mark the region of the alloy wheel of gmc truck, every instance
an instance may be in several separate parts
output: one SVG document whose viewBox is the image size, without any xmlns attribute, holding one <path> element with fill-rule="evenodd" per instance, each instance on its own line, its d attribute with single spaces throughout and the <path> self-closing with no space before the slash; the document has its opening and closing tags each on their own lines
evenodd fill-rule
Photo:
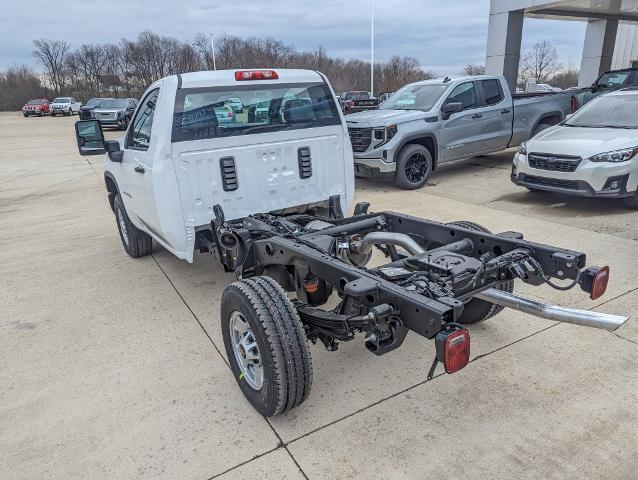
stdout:
<svg viewBox="0 0 638 480">
<path fill-rule="evenodd" d="M 432 155 L 426 147 L 418 144 L 407 144 L 400 152 L 397 158 L 396 166 L 397 168 L 394 179 L 397 186 L 401 188 L 410 190 L 420 188 L 424 186 L 432 175 L 433 169 L 433 162 Z"/>
</svg>

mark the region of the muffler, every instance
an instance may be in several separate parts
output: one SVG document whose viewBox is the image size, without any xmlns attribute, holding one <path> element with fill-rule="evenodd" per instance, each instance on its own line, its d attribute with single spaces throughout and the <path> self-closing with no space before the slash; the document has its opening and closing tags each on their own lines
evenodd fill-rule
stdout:
<svg viewBox="0 0 638 480">
<path fill-rule="evenodd" d="M 627 321 L 630 317 L 609 314 L 587 310 L 583 310 L 547 304 L 521 296 L 510 293 L 493 288 L 490 288 L 475 295 L 475 297 L 480 299 L 542 318 L 550 320 L 575 324 L 610 331 L 614 331 Z"/>
</svg>

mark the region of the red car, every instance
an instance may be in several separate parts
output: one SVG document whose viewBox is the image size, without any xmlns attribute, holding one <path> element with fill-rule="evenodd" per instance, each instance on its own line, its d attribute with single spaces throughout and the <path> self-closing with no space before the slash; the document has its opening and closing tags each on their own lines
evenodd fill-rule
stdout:
<svg viewBox="0 0 638 480">
<path fill-rule="evenodd" d="M 22 109 L 24 117 L 27 117 L 31 115 L 43 116 L 50 113 L 50 102 L 46 99 L 34 99 L 28 101 L 23 107 Z"/>
</svg>

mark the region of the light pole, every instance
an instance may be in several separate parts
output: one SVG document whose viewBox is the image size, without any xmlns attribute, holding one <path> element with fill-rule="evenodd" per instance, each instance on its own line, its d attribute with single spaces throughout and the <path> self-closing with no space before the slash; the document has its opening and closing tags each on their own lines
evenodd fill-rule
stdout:
<svg viewBox="0 0 638 480">
<path fill-rule="evenodd" d="M 370 0 L 371 4 L 371 74 L 370 72 L 371 77 L 370 81 L 371 95 L 374 96 L 374 0 Z"/>
<path fill-rule="evenodd" d="M 215 51 L 214 34 L 212 33 L 210 33 L 211 41 L 212 55 L 213 63 L 213 67 L 215 71 L 216 69 L 216 56 Z"/>
</svg>

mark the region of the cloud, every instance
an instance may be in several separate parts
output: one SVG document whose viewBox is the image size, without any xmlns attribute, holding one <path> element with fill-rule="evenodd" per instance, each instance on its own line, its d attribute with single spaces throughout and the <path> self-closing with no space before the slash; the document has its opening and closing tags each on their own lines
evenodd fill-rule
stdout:
<svg viewBox="0 0 638 480">
<path fill-rule="evenodd" d="M 66 40 L 77 46 L 83 43 L 116 42 L 123 38 L 133 38 L 141 31 L 147 29 L 188 41 L 199 32 L 244 36 L 271 37 L 290 43 L 302 51 L 322 46 L 333 56 L 370 59 L 370 0 L 350 0 L 346 2 L 334 0 L 235 0 L 231 1 L 189 0 L 174 1 L 160 0 L 109 0 L 105 2 L 81 2 L 77 0 L 58 0 L 42 14 L 42 3 L 35 0 L 3 1 L 0 13 L 0 29 L 3 33 L 3 40 L 0 44 L 0 69 L 15 63 L 32 63 L 32 40 L 43 37 Z M 468 63 L 484 62 L 489 6 L 488 0 L 458 0 L 444 3 L 439 0 L 375 0 L 375 59 L 386 59 L 394 55 L 415 56 L 425 68 L 441 74 L 457 73 Z M 584 27 L 576 22 L 552 22 L 528 19 L 525 26 L 524 43 L 547 39 L 556 45 L 564 62 L 570 59 L 579 60 Z"/>
</svg>

